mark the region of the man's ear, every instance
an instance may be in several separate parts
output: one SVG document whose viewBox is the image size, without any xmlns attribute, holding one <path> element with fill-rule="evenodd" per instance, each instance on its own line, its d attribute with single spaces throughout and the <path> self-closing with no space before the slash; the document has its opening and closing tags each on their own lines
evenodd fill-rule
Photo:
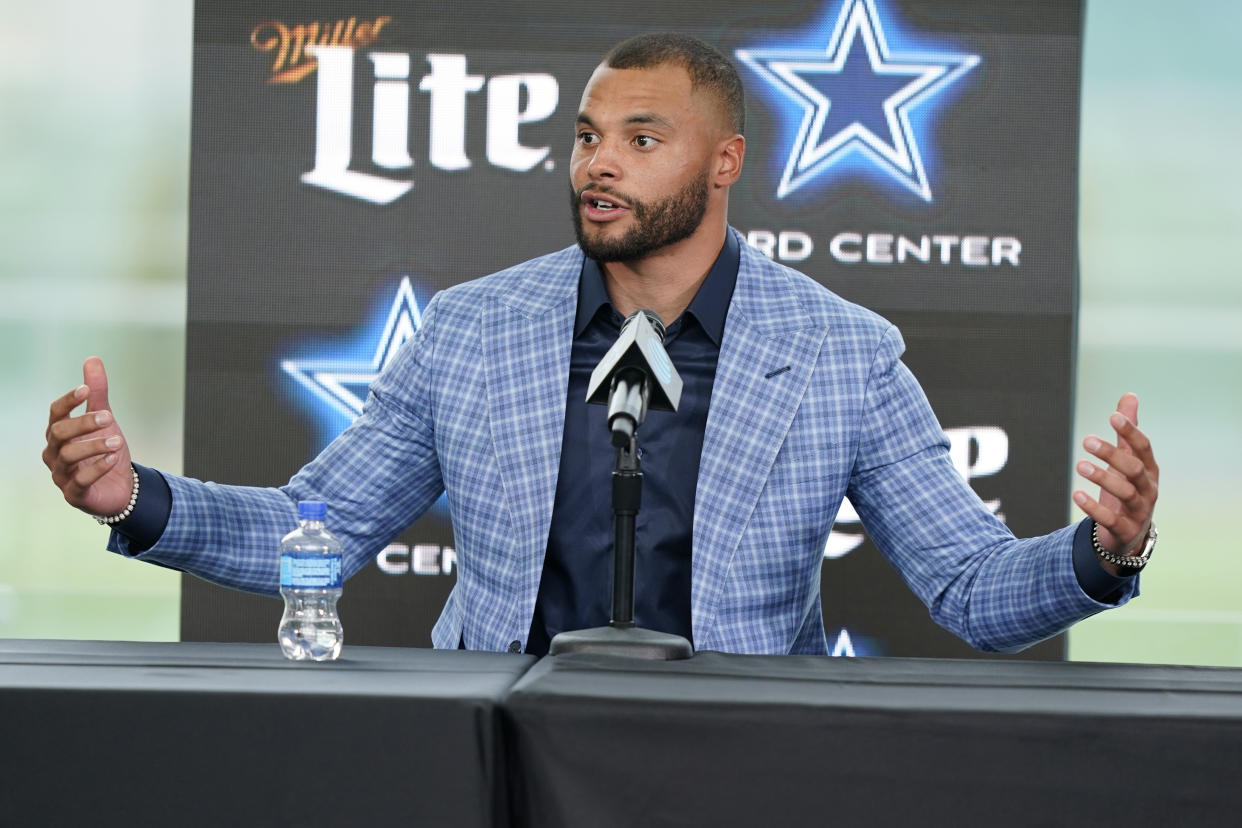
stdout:
<svg viewBox="0 0 1242 828">
<path fill-rule="evenodd" d="M 742 170 L 745 152 L 745 138 L 738 133 L 720 142 L 716 155 L 716 164 L 713 184 L 716 188 L 727 187 L 736 182 Z"/>
</svg>

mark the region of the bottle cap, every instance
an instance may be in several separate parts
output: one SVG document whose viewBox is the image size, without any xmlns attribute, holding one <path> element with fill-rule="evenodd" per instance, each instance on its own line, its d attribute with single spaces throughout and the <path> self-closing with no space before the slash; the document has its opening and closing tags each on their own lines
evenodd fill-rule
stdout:
<svg viewBox="0 0 1242 828">
<path fill-rule="evenodd" d="M 298 508 L 298 514 L 299 520 L 324 520 L 326 516 L 326 504 L 322 501 L 299 501 Z"/>
</svg>

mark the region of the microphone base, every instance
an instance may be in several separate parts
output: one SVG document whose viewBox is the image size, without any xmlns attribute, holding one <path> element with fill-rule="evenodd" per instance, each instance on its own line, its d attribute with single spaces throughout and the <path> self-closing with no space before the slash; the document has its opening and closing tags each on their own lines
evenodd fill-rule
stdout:
<svg viewBox="0 0 1242 828">
<path fill-rule="evenodd" d="M 557 634 L 550 643 L 549 655 L 587 654 L 600 655 L 611 655 L 650 660 L 679 660 L 691 658 L 694 648 L 686 638 L 676 635 L 634 627 L 623 628 L 607 626 L 583 630 L 568 631 Z"/>
</svg>

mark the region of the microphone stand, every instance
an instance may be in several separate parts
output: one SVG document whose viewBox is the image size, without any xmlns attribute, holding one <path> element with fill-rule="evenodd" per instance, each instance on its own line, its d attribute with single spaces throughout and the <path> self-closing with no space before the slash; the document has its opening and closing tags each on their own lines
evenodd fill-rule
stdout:
<svg viewBox="0 0 1242 828">
<path fill-rule="evenodd" d="M 635 431 L 630 431 L 628 441 L 618 439 L 618 433 L 614 431 L 614 443 L 620 441 L 612 474 L 612 502 L 615 524 L 614 547 L 614 567 L 611 620 L 609 626 L 559 633 L 550 642 L 549 655 L 580 653 L 616 655 L 653 660 L 676 660 L 690 658 L 693 654 L 693 647 L 687 639 L 681 636 L 636 627 L 634 620 L 635 532 L 636 518 L 641 503 L 642 475 Z"/>
<path fill-rule="evenodd" d="M 618 447 L 612 475 L 612 502 L 615 526 L 614 545 L 614 567 L 611 626 L 624 629 L 633 628 L 635 561 L 636 516 L 641 503 L 642 475 L 637 449 L 637 440 L 635 435 L 630 437 L 628 444 Z"/>
</svg>

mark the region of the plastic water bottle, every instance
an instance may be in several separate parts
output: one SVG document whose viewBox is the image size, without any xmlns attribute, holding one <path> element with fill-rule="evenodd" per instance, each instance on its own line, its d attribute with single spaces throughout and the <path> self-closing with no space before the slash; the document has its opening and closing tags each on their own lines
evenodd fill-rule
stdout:
<svg viewBox="0 0 1242 828">
<path fill-rule="evenodd" d="M 339 655 L 342 647 L 343 629 L 337 614 L 336 603 L 342 592 L 342 554 L 340 541 L 325 529 L 326 505 L 320 501 L 301 501 L 298 507 L 300 527 L 283 538 L 280 544 L 280 591 L 286 603 L 278 634 L 283 653 L 290 660 L 334 661 Z"/>
</svg>

